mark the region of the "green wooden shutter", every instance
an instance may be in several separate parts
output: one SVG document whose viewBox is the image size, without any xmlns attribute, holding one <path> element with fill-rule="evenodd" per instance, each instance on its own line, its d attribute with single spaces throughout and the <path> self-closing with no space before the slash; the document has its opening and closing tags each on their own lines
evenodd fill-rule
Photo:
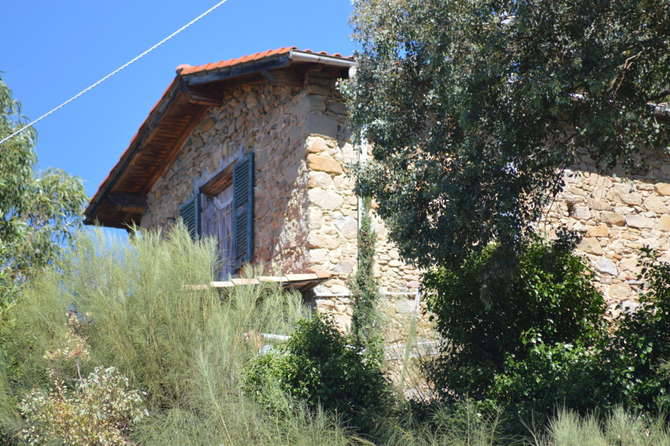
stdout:
<svg viewBox="0 0 670 446">
<path fill-rule="evenodd" d="M 243 265 L 252 261 L 253 256 L 254 236 L 254 162 L 253 153 L 247 153 L 243 158 L 237 161 L 233 169 L 233 231 L 235 262 L 234 261 L 235 269 L 239 269 Z"/>
<path fill-rule="evenodd" d="M 194 240 L 200 236 L 201 229 L 200 226 L 200 194 L 196 194 L 193 198 L 182 206 L 179 211 L 181 218 L 189 233 Z"/>
</svg>

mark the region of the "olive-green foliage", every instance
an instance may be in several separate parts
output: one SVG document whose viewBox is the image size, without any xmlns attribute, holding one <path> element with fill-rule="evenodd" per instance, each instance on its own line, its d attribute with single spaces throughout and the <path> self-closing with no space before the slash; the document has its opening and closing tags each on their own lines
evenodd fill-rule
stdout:
<svg viewBox="0 0 670 446">
<path fill-rule="evenodd" d="M 60 251 L 60 245 L 69 239 L 72 233 L 81 223 L 80 214 L 87 199 L 81 181 L 58 170 L 51 169 L 36 175 L 33 169 L 37 158 L 33 149 L 36 142 L 36 133 L 31 129 L 0 145 L 0 322 L 4 320 L 3 309 L 15 296 L 19 287 L 38 269 L 54 261 Z M 9 88 L 0 77 L 0 138 L 5 137 L 23 125 L 24 121 L 20 112 L 20 104 L 12 98 Z"/>
<path fill-rule="evenodd" d="M 608 410 L 621 401 L 619 388 L 609 381 L 612 375 L 611 365 L 604 354 L 601 343 L 590 344 L 579 341 L 572 343 L 560 342 L 554 343 L 532 342 L 526 357 L 518 359 L 510 355 L 506 360 L 504 368 L 495 375 L 493 384 L 488 393 L 488 397 L 500 404 L 506 405 L 508 412 L 516 420 L 527 420 L 545 421 L 559 407 L 569 408 L 579 414 L 595 410 Z M 511 426 L 513 430 L 519 426 Z"/>
<path fill-rule="evenodd" d="M 265 389 L 274 386 L 298 401 L 306 402 L 310 408 L 322 407 L 341 416 L 347 424 L 366 433 L 371 432 L 375 424 L 392 407 L 389 385 L 376 361 L 368 361 L 361 347 L 351 344 L 352 339 L 340 334 L 331 321 L 318 317 L 308 320 L 300 321 L 289 341 L 275 352 L 260 357 L 251 363 L 245 374 L 245 390 L 268 409 L 275 412 L 283 410 L 272 395 L 266 393 Z"/>
<path fill-rule="evenodd" d="M 343 445 L 348 443 L 343 431 L 331 416 L 297 407 L 286 420 L 279 420 L 267 415 L 258 405 L 243 395 L 241 375 L 243 365 L 258 354 L 259 333 L 288 334 L 296 322 L 307 315 L 299 296 L 287 293 L 274 286 L 240 287 L 220 295 L 213 289 L 194 289 L 191 285 L 210 283 L 215 269 L 215 248 L 211 241 L 193 242 L 182 226 L 167 234 L 138 233 L 128 243 L 103 234 L 82 234 L 61 265 L 38 274 L 11 310 L 14 322 L 11 335 L 4 336 L 0 347 L 10 361 L 4 365 L 0 386 L 9 393 L 0 397 L 0 419 L 6 432 L 23 428 L 17 414 L 16 403 L 34 389 L 47 389 L 50 381 L 45 371 L 50 363 L 44 352 L 60 349 L 68 335 L 66 310 L 75 310 L 81 321 L 81 334 L 88 342 L 90 360 L 82 365 L 81 374 L 86 377 L 96 366 L 113 367 L 129 379 L 130 387 L 147 393 L 146 402 L 150 415 L 135 427 L 131 437 L 139 444 L 238 445 L 300 445 L 323 444 Z"/>
<path fill-rule="evenodd" d="M 454 267 L 493 241 L 512 247 L 520 246 L 547 203 L 562 187 L 561 170 L 572 163 L 578 151 L 586 151 L 598 161 L 609 163 L 620 161 L 632 166 L 640 148 L 666 148 L 670 142 L 670 128 L 650 104 L 668 102 L 670 70 L 670 2 L 654 0 L 355 0 L 353 21 L 356 37 L 361 46 L 356 76 L 345 86 L 354 125 L 372 145 L 373 160 L 361 173 L 358 183 L 361 195 L 372 196 L 402 254 L 429 268 L 436 263 Z"/>
<path fill-rule="evenodd" d="M 510 275 L 507 269 L 497 272 L 498 247 L 491 247 L 481 255 L 472 258 L 457 271 L 439 270 L 427 274 L 426 285 L 435 292 L 428 304 L 438 316 L 438 329 L 449 342 L 440 358 L 429 367 L 431 377 L 447 399 L 460 399 L 467 396 L 490 400 L 506 407 L 513 418 L 524 420 L 547 420 L 560 406 L 584 414 L 595 410 L 606 411 L 621 405 L 627 409 L 653 414 L 670 408 L 670 377 L 666 369 L 670 356 L 670 264 L 661 261 L 651 250 L 643 250 L 641 279 L 645 284 L 645 292 L 640 296 L 641 305 L 636 311 L 624 314 L 606 331 L 602 296 L 590 285 L 590 274 L 582 260 L 570 253 L 570 244 L 559 241 L 554 243 L 534 242 L 522 250 L 517 270 Z"/>
<path fill-rule="evenodd" d="M 552 243 L 536 240 L 524 246 L 514 270 L 499 267 L 504 250 L 492 245 L 481 253 L 470 257 L 456 270 L 441 268 L 430 271 L 426 276 L 424 284 L 429 292 L 428 308 L 437 317 L 437 328 L 445 341 L 442 355 L 429 368 L 432 380 L 445 397 L 460 399 L 467 396 L 479 399 L 489 397 L 495 376 L 505 371 L 508 361 L 527 361 L 533 348 L 539 344 L 550 346 L 558 344 L 591 345 L 604 335 L 604 299 L 592 285 L 590 271 L 581 259 L 570 252 L 571 245 L 563 240 Z"/>
</svg>

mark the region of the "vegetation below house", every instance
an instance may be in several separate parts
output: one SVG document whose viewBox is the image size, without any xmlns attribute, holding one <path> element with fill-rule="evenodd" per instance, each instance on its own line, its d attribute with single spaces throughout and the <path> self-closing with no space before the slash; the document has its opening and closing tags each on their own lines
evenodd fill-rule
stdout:
<svg viewBox="0 0 670 446">
<path fill-rule="evenodd" d="M 547 350 L 563 348 L 560 365 L 577 370 L 593 355 L 588 344 L 566 347 L 569 340 L 559 336 L 549 345 L 519 344 L 515 363 L 508 358 L 487 386 L 486 398 L 468 399 L 465 390 L 455 398 L 430 401 L 408 401 L 384 378 L 379 362 L 334 329 L 329 322 L 309 315 L 298 296 L 273 286 L 238 287 L 222 296 L 211 290 L 195 290 L 187 285 L 209 282 L 215 265 L 214 245 L 208 240 L 193 242 L 183 227 L 168 234 L 142 233 L 126 244 L 102 234 L 80 235 L 59 266 L 40 272 L 9 311 L 1 331 L 0 415 L 1 431 L 7 444 L 142 444 L 393 445 L 505 445 L 531 438 L 528 430 L 520 429 L 519 407 L 537 409 L 536 402 L 570 381 L 560 380 L 562 370 L 546 366 Z M 664 357 L 662 339 L 648 336 L 667 322 L 667 267 L 651 260 L 649 271 L 650 288 L 646 296 L 651 317 L 641 329 L 637 316 L 623 322 L 621 330 L 639 335 L 630 351 L 612 341 L 612 348 L 596 351 L 621 353 L 617 360 L 624 362 L 635 356 L 629 397 L 620 401 L 634 411 L 627 413 L 613 402 L 595 401 L 593 407 L 612 408 L 600 412 L 601 418 L 563 410 L 547 424 L 534 425 L 535 444 L 561 446 L 587 437 L 594 444 L 607 444 L 608 439 L 631 437 L 631 444 L 670 445 L 665 418 L 635 410 L 646 405 L 637 403 L 667 385 L 668 378 L 657 365 Z M 528 269 L 547 264 L 572 277 L 569 281 L 550 280 L 556 271 L 535 270 L 531 276 L 548 282 L 546 290 L 561 283 L 576 284 L 594 299 L 593 309 L 598 309 L 598 298 L 581 278 L 582 267 L 566 252 L 542 243 L 530 247 Z M 261 356 L 262 333 L 293 334 L 289 342 Z M 588 330 L 569 329 L 581 340 L 600 326 L 583 316 L 576 322 L 587 323 Z M 536 383 L 525 387 L 532 397 L 513 398 L 521 383 Z M 551 411 L 566 401 L 553 399 Z M 624 367 L 612 365 L 613 373 Z"/>
<path fill-rule="evenodd" d="M 552 243 L 536 240 L 525 245 L 514 268 L 500 267 L 502 249 L 494 246 L 470 258 L 457 270 L 437 269 L 427 275 L 426 284 L 433 292 L 429 307 L 436 313 L 439 330 L 445 340 L 441 357 L 429 364 L 429 374 L 446 400 L 456 401 L 471 397 L 505 406 L 512 415 L 525 419 L 548 417 L 559 407 L 569 408 L 583 414 L 611 410 L 619 405 L 649 414 L 666 412 L 670 402 L 670 377 L 667 373 L 667 364 L 670 359 L 669 340 L 670 264 L 659 261 L 654 251 L 645 248 L 641 253 L 642 272 L 639 278 L 646 286 L 640 298 L 641 305 L 636 311 L 624 314 L 607 325 L 603 298 L 590 282 L 592 274 L 582 259 L 571 253 L 577 239 L 566 233 Z"/>
</svg>

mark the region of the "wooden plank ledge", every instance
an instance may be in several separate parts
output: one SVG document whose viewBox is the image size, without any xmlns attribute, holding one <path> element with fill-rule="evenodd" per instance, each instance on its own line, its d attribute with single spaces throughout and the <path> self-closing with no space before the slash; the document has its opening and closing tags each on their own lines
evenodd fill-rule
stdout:
<svg viewBox="0 0 670 446">
<path fill-rule="evenodd" d="M 288 274 L 284 276 L 260 276 L 253 278 L 235 278 L 225 281 L 213 281 L 208 284 L 201 284 L 185 285 L 185 289 L 196 291 L 200 291 L 210 289 L 222 289 L 231 288 L 239 286 L 248 286 L 259 285 L 263 283 L 275 283 L 279 284 L 286 289 L 296 289 L 300 291 L 307 291 L 313 288 L 331 278 L 332 274 L 325 272 L 319 272 L 316 273 Z"/>
</svg>

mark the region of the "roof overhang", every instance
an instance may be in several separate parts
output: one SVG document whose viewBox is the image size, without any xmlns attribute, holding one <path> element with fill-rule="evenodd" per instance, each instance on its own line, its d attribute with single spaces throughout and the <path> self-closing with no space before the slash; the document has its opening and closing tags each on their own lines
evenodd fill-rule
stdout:
<svg viewBox="0 0 670 446">
<path fill-rule="evenodd" d="M 356 62 L 351 58 L 288 47 L 255 54 L 236 59 L 198 66 L 180 65 L 177 69 L 177 74 L 161 98 L 151 111 L 110 173 L 101 184 L 84 212 L 86 224 L 99 224 L 110 227 L 127 228 L 134 224 L 139 224 L 146 209 L 146 197 L 151 188 L 176 158 L 183 144 L 209 108 L 222 105 L 224 86 L 232 82 L 245 82 L 259 78 L 272 79 L 270 72 L 287 68 L 294 65 L 317 64 L 340 70 L 344 77 Z"/>
</svg>

